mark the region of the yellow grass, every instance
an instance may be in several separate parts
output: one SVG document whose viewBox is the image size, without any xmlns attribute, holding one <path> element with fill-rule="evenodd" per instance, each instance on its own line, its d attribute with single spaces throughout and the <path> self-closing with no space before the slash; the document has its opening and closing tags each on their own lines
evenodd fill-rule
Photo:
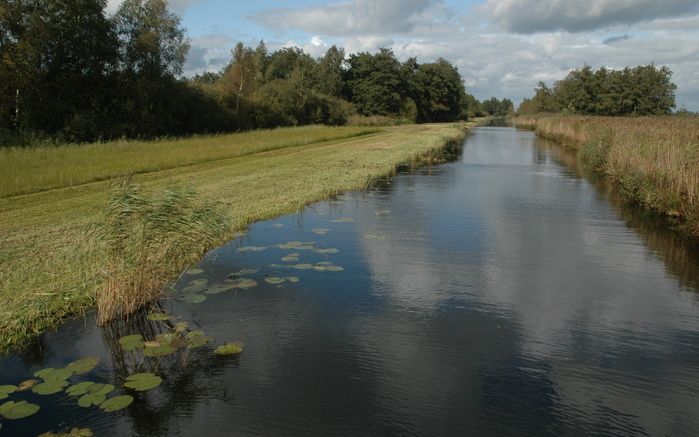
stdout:
<svg viewBox="0 0 699 437">
<path fill-rule="evenodd" d="M 243 229 L 251 222 L 298 210 L 308 203 L 326 198 L 343 191 L 363 188 L 374 178 L 391 173 L 397 164 L 414 159 L 444 145 L 447 140 L 462 137 L 465 124 L 431 124 L 388 127 L 369 135 L 276 148 L 271 143 L 268 151 L 137 174 L 133 179 L 147 191 L 158 192 L 177 183 L 195 188 L 201 202 L 215 202 L 233 218 L 233 230 Z M 102 286 L 106 262 L 104 250 L 85 231 L 100 221 L 107 199 L 109 180 L 88 183 L 0 199 L 0 350 L 6 351 L 43 331 L 54 327 L 63 319 L 93 306 L 95 290 Z M 142 153 L 133 153 L 130 158 L 134 163 L 144 161 Z M 85 149 L 85 160 L 89 156 L 105 144 Z M 347 135 L 347 128 L 324 128 L 341 135 Z M 83 161 L 75 163 L 77 173 Z M 204 142 L 215 141 L 210 138 L 200 138 Z M 142 144 L 143 150 L 151 145 Z"/>
<path fill-rule="evenodd" d="M 539 134 L 575 147 L 592 167 L 617 181 L 627 196 L 647 208 L 683 220 L 690 234 L 699 235 L 699 117 L 655 117 L 633 118 L 610 117 L 554 116 L 538 116 L 534 117 L 519 117 L 515 120 L 518 126 L 533 128 Z"/>
</svg>

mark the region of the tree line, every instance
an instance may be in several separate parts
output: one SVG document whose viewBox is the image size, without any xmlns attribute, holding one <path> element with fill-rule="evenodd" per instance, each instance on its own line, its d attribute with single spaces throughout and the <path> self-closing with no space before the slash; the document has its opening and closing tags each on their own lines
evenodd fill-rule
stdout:
<svg viewBox="0 0 699 437">
<path fill-rule="evenodd" d="M 676 85 L 671 81 L 672 71 L 665 66 L 659 67 L 652 64 L 617 70 L 611 70 L 603 67 L 595 71 L 587 65 L 579 69 L 571 71 L 563 80 L 557 81 L 551 89 L 544 82 L 539 83 L 532 98 L 523 100 L 518 109 L 519 114 L 550 113 L 566 113 L 607 116 L 641 116 L 670 114 L 675 106 L 675 95 Z"/>
<path fill-rule="evenodd" d="M 230 63 L 221 71 L 183 79 L 182 72 L 189 46 L 180 18 L 168 10 L 166 0 L 125 0 L 112 16 L 105 14 L 106 0 L 5 0 L 0 5 L 0 144 L 18 144 L 36 137 L 79 142 L 125 137 L 146 138 L 220 132 L 316 123 L 343 124 L 354 114 L 366 116 L 386 116 L 410 122 L 445 122 L 481 115 L 512 112 L 512 103 L 506 99 L 501 102 L 494 98 L 482 103 L 466 92 L 458 69 L 445 59 L 420 64 L 414 57 L 401 63 L 391 50 L 384 48 L 375 53 L 358 53 L 347 56 L 341 48 L 333 46 L 320 58 L 315 58 L 297 47 L 291 47 L 269 52 L 263 41 L 255 48 L 238 43 L 232 51 Z"/>
</svg>

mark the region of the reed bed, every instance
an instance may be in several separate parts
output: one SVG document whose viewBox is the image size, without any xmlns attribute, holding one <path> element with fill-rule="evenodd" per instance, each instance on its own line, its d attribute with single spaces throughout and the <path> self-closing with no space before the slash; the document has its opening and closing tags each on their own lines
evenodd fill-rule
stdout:
<svg viewBox="0 0 699 437">
<path fill-rule="evenodd" d="M 699 117 L 644 117 L 638 118 L 563 116 L 516 117 L 516 126 L 533 129 L 541 136 L 558 141 L 578 149 L 587 165 L 616 181 L 627 198 L 650 210 L 678 219 L 682 222 L 682 229 L 692 235 L 699 236 Z"/>
</svg>

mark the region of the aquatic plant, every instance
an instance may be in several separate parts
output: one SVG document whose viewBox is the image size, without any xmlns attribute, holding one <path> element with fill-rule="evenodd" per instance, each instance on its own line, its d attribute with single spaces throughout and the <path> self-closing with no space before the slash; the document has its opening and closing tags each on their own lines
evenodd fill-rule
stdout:
<svg viewBox="0 0 699 437">
<path fill-rule="evenodd" d="M 100 360 L 99 357 L 85 357 L 69 364 L 65 367 L 73 373 L 73 374 L 78 375 L 87 373 L 91 371 L 96 367 Z"/>
<path fill-rule="evenodd" d="M 119 339 L 119 343 L 124 351 L 132 351 L 138 349 L 142 349 L 144 346 L 144 342 L 143 337 L 139 334 L 133 334 L 135 335 L 130 335 L 123 337 Z"/>
<path fill-rule="evenodd" d="M 53 432 L 48 432 L 40 434 L 38 437 L 91 437 L 94 435 L 93 431 L 89 428 L 80 428 L 74 427 L 69 430 L 65 432 L 61 432 L 57 433 Z"/>
<path fill-rule="evenodd" d="M 93 406 L 98 406 L 107 399 L 105 397 L 115 389 L 115 385 L 107 384 L 96 383 L 91 385 L 87 388 L 87 392 L 80 397 L 77 402 L 80 407 L 87 408 Z"/>
<path fill-rule="evenodd" d="M 103 222 L 95 230 L 94 234 L 107 250 L 108 255 L 104 262 L 106 275 L 103 287 L 97 291 L 98 324 L 103 324 L 112 319 L 127 316 L 160 295 L 164 286 L 180 267 L 199 257 L 203 250 L 223 240 L 231 232 L 231 222 L 228 216 L 213 206 L 195 202 L 196 195 L 194 190 L 174 187 L 164 190 L 159 197 L 149 197 L 143 194 L 139 186 L 127 179 L 112 187 Z"/>
<path fill-rule="evenodd" d="M 216 348 L 214 352 L 216 354 L 222 356 L 234 355 L 239 354 L 243 352 L 244 348 L 243 344 L 239 343 L 226 343 L 228 344 L 221 345 Z"/>
<path fill-rule="evenodd" d="M 11 385 L 0 385 L 0 400 L 8 398 L 10 394 L 15 393 L 17 390 L 17 386 Z"/>
<path fill-rule="evenodd" d="M 22 419 L 30 416 L 38 412 L 40 409 L 39 405 L 29 403 L 25 401 L 20 401 L 16 402 L 12 401 L 8 401 L 1 405 L 0 406 L 0 416 L 12 420 Z"/>
<path fill-rule="evenodd" d="M 121 410 L 127 407 L 133 403 L 134 399 L 131 395 L 119 395 L 106 400 L 100 404 L 100 409 L 106 412 L 113 412 Z"/>
<path fill-rule="evenodd" d="M 147 391 L 159 386 L 163 382 L 162 378 L 152 373 L 139 373 L 128 376 L 125 381 L 124 387 L 130 388 L 139 391 Z"/>
</svg>

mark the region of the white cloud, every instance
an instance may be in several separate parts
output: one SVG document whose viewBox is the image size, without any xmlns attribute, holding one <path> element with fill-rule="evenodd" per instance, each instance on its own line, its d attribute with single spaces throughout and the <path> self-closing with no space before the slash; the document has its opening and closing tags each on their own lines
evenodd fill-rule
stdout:
<svg viewBox="0 0 699 437">
<path fill-rule="evenodd" d="M 169 0 L 168 3 L 169 10 L 175 13 L 180 14 L 184 12 L 192 5 L 203 0 Z M 106 11 L 110 14 L 115 13 L 123 1 L 124 0 L 108 0 L 107 2 Z"/>
</svg>

